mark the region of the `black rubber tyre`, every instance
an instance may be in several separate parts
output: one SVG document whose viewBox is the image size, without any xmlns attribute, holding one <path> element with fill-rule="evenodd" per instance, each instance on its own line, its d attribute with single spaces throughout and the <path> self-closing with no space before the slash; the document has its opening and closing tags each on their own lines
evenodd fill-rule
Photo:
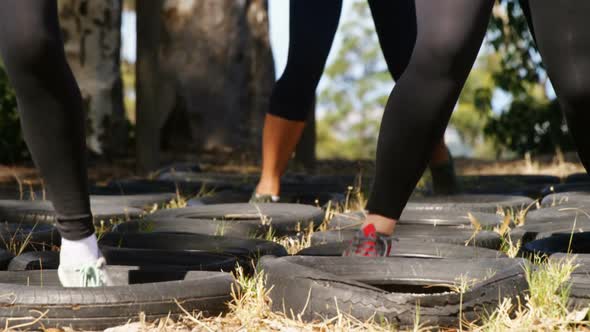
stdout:
<svg viewBox="0 0 590 332">
<path fill-rule="evenodd" d="M 202 172 L 201 166 L 197 163 L 191 162 L 184 162 L 180 163 L 175 163 L 161 168 L 155 171 L 150 174 L 154 177 L 158 177 L 164 174 L 172 174 L 181 172 L 182 173 L 198 173 Z"/>
<path fill-rule="evenodd" d="M 18 255 L 13 259 L 10 262 L 7 269 L 10 271 L 41 270 L 53 270 L 58 268 L 59 266 L 60 257 L 59 252 L 53 251 L 33 251 Z"/>
<path fill-rule="evenodd" d="M 472 194 L 488 194 L 517 195 L 526 196 L 534 198 L 540 197 L 545 187 L 554 184 L 561 183 L 558 177 L 546 175 L 481 175 L 479 176 L 459 176 L 458 181 L 462 192 Z"/>
<path fill-rule="evenodd" d="M 141 209 L 151 209 L 155 205 L 160 207 L 164 205 L 177 197 L 176 193 L 160 193 L 156 194 L 146 194 L 124 195 L 91 195 L 91 205 L 110 205 L 115 206 L 115 205 L 131 207 Z"/>
<path fill-rule="evenodd" d="M 90 193 L 100 195 L 119 195 L 124 194 L 128 195 L 139 194 L 166 193 L 175 193 L 177 192 L 184 196 L 193 196 L 203 191 L 216 190 L 221 190 L 235 187 L 236 186 L 229 183 L 208 183 L 181 181 L 163 180 L 132 179 L 130 180 L 122 180 L 114 181 L 105 186 L 92 188 Z"/>
<path fill-rule="evenodd" d="M 572 263 L 578 267 L 572 272 L 569 282 L 570 284 L 568 306 L 571 310 L 589 307 L 590 303 L 590 254 L 584 254 L 576 253 Z M 563 262 L 567 255 L 568 254 L 558 253 L 550 256 L 550 259 Z"/>
<path fill-rule="evenodd" d="M 227 310 L 226 304 L 231 298 L 231 288 L 234 281 L 228 273 L 195 271 L 191 272 L 125 267 L 108 266 L 108 273 L 116 286 L 97 288 L 64 288 L 60 286 L 56 270 L 10 272 L 0 272 L 0 293 L 8 295 L 0 298 L 0 325 L 9 327 L 32 321 L 39 315 L 35 312 L 46 313 L 44 317 L 26 329 L 38 329 L 70 327 L 81 330 L 99 330 L 137 320 L 140 312 L 144 312 L 148 321 L 166 317 L 170 314 L 172 319 L 182 315 L 178 302 L 188 311 L 202 312 L 206 315 L 217 315 Z"/>
<path fill-rule="evenodd" d="M 590 254 L 590 232 L 582 232 L 573 234 L 571 233 L 564 232 L 562 233 L 557 233 L 550 236 L 526 243 L 523 247 L 522 254 L 535 254 L 547 257 L 553 254 L 558 253 L 586 254 Z"/>
<path fill-rule="evenodd" d="M 224 184 L 228 184 L 235 186 L 251 184 L 255 184 L 258 179 L 257 175 L 234 174 L 228 173 L 200 173 L 176 171 L 177 172 L 162 173 L 156 178 L 160 180 L 180 182 L 196 182 L 209 185 Z"/>
<path fill-rule="evenodd" d="M 587 207 L 588 210 L 590 210 L 590 191 L 576 191 L 572 192 L 564 192 L 551 194 L 546 196 L 541 202 L 541 207 L 552 207 L 564 205 L 578 205 L 582 207 Z"/>
<path fill-rule="evenodd" d="M 334 206 L 337 204 L 342 204 L 345 199 L 345 195 L 328 192 L 313 192 L 309 191 L 299 192 L 294 192 L 282 191 L 280 200 L 282 203 L 303 204 L 318 206 L 324 206 L 330 202 Z M 249 201 L 253 191 L 248 191 L 226 190 L 206 196 L 190 199 L 187 203 L 188 206 L 197 206 L 217 204 L 244 203 Z"/>
<path fill-rule="evenodd" d="M 465 195 L 437 196 L 431 197 L 424 197 L 412 198 L 406 206 L 405 211 L 430 211 L 434 212 L 447 211 L 484 212 L 491 213 L 496 213 L 499 208 L 519 210 L 524 209 L 534 202 L 531 198 L 521 196 L 495 195 L 487 195 L 467 194 Z"/>
<path fill-rule="evenodd" d="M 590 181 L 590 176 L 586 173 L 573 173 L 575 174 L 571 174 L 565 178 L 565 183 L 569 184 L 570 183 L 584 183 L 582 182 L 589 183 Z"/>
<path fill-rule="evenodd" d="M 455 244 L 464 245 L 468 242 L 469 245 L 498 250 L 502 243 L 501 237 L 497 233 L 490 231 L 481 231 L 474 235 L 474 230 L 469 228 L 443 227 L 437 227 L 418 225 L 397 225 L 393 238 L 408 238 L 430 242 L 448 243 Z M 313 233 L 311 237 L 311 244 L 314 245 L 351 241 L 357 231 L 353 229 L 346 230 L 338 230 L 318 232 Z"/>
<path fill-rule="evenodd" d="M 320 317 L 331 318 L 340 313 L 348 313 L 362 321 L 373 317 L 378 321 L 383 318 L 402 327 L 412 326 L 415 320 L 417 306 L 420 311 L 420 322 L 429 326 L 453 327 L 458 325 L 461 299 L 464 318 L 470 321 L 479 319 L 485 311 L 491 312 L 502 298 L 514 298 L 528 288 L 523 273 L 524 261 L 506 258 L 469 260 L 463 259 L 420 259 L 391 257 L 368 259 L 360 257 L 313 257 L 297 256 L 278 258 L 268 256 L 260 260 L 259 268 L 265 271 L 274 311 L 301 313 L 303 320 L 312 320 Z M 473 282 L 468 291 L 461 295 L 450 290 L 461 276 Z"/>
<path fill-rule="evenodd" d="M 179 209 L 160 210 L 149 216 L 148 220 L 168 219 L 172 218 L 189 219 L 214 220 L 222 221 L 226 224 L 237 223 L 241 224 L 243 223 L 248 224 L 265 229 L 270 225 L 274 234 L 279 236 L 288 235 L 292 235 L 307 227 L 312 223 L 314 226 L 318 226 L 323 222 L 324 216 L 324 212 L 319 208 L 307 205 L 297 204 L 276 203 L 258 204 L 223 204 L 198 206 Z M 207 233 L 211 230 L 207 228 Z"/>
<path fill-rule="evenodd" d="M 472 223 L 468 216 L 468 212 L 442 211 L 438 212 L 426 211 L 407 210 L 402 213 L 397 225 L 419 225 L 442 226 L 470 226 Z M 335 215 L 329 222 L 327 226 L 329 230 L 350 229 L 357 229 L 362 224 L 365 217 L 363 212 L 354 212 L 352 213 L 344 213 Z M 503 221 L 503 216 L 497 214 L 473 212 L 472 215 L 484 229 L 493 229 L 493 227 L 500 225 Z"/>
<path fill-rule="evenodd" d="M 542 192 L 542 196 L 547 196 L 551 194 L 569 192 L 590 192 L 590 182 L 580 182 L 578 183 L 566 183 L 550 185 L 544 188 Z"/>
<path fill-rule="evenodd" d="M 530 210 L 527 214 L 525 220 L 525 225 L 536 224 L 559 221 L 573 221 L 577 216 L 577 220 L 582 222 L 589 221 L 590 223 L 590 208 L 580 204 L 563 204 L 558 206 L 541 208 L 542 209 Z"/>
<path fill-rule="evenodd" d="M 55 213 L 53 207 L 49 201 L 31 201 L 9 200 L 0 200 L 0 222 L 31 224 L 44 223 L 49 223 L 53 224 L 55 221 Z M 103 220 L 105 221 L 122 219 L 127 220 L 138 217 L 144 214 L 143 210 L 131 207 L 117 205 L 99 204 L 93 204 L 91 208 L 95 222 Z"/>
<path fill-rule="evenodd" d="M 247 221 L 235 220 L 230 221 L 222 220 L 193 219 L 185 218 L 153 218 L 153 216 L 147 216 L 146 218 L 122 223 L 115 226 L 114 230 L 125 233 L 149 232 L 158 233 L 179 233 L 198 234 L 214 236 L 226 236 L 247 239 L 264 237 L 271 231 L 268 225 L 256 224 Z"/>
<path fill-rule="evenodd" d="M 100 241 L 101 250 L 109 265 L 145 266 L 149 267 L 158 266 L 167 266 L 174 270 L 209 271 L 232 271 L 238 262 L 237 257 L 220 251 L 196 250 L 190 248 L 199 247 L 199 242 L 191 243 L 187 241 L 187 237 L 182 234 L 132 234 L 108 233 Z"/>
<path fill-rule="evenodd" d="M 447 258 L 494 258 L 507 257 L 502 252 L 485 248 L 476 247 L 443 243 L 429 243 L 415 239 L 402 238 L 394 240 L 390 257 L 423 258 L 436 258 L 440 259 Z M 302 250 L 296 255 L 311 256 L 341 256 L 348 244 L 344 242 L 313 246 Z"/>
<path fill-rule="evenodd" d="M 168 233 L 114 233 L 105 234 L 100 241 L 100 245 L 105 257 L 110 264 L 125 265 L 147 265 L 152 264 L 182 266 L 192 266 L 202 258 L 208 259 L 206 263 L 196 265 L 196 270 L 221 270 L 228 271 L 235 268 L 236 261 L 247 268 L 251 265 L 251 261 L 265 255 L 283 256 L 287 254 L 286 249 L 280 245 L 270 241 L 250 239 L 239 239 L 235 238 L 194 234 Z M 228 257 L 234 258 L 228 261 Z"/>
<path fill-rule="evenodd" d="M 61 239 L 58 232 L 52 225 L 44 224 L 31 224 L 9 223 L 0 223 L 0 248 L 6 249 L 12 252 L 25 252 L 31 250 L 40 250 L 49 249 L 55 245 L 59 245 Z"/>
<path fill-rule="evenodd" d="M 522 244 L 524 244 L 537 239 L 548 237 L 554 234 L 565 233 L 577 233 L 586 231 L 590 231 L 590 222 L 578 220 L 574 222 L 574 217 L 570 220 L 564 220 L 550 221 L 543 223 L 530 224 L 515 228 L 511 230 L 510 235 L 511 238 L 514 243 L 520 239 Z"/>
<path fill-rule="evenodd" d="M 9 264 L 14 257 L 14 255 L 10 252 L 6 250 L 2 249 L 0 249 L 0 270 L 5 270 L 7 269 Z"/>
</svg>

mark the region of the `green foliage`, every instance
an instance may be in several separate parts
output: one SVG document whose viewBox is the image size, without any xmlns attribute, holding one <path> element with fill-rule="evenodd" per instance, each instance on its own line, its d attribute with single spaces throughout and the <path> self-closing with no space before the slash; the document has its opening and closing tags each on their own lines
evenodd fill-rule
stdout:
<svg viewBox="0 0 590 332">
<path fill-rule="evenodd" d="M 451 118 L 450 124 L 457 130 L 463 141 L 473 146 L 477 145 L 482 140 L 482 133 L 492 115 L 492 110 L 491 103 L 494 87 L 493 71 L 499 67 L 497 57 L 493 54 L 486 54 L 479 59 L 471 72 L 459 98 L 458 104 Z"/>
<path fill-rule="evenodd" d="M 15 94 L 8 81 L 7 75 L 2 67 L 0 67 L 0 162 L 5 163 L 13 163 L 24 159 L 28 157 L 28 151 L 23 138 L 17 108 L 17 102 Z"/>
<path fill-rule="evenodd" d="M 327 68 L 325 74 L 329 87 L 321 92 L 318 99 L 319 105 L 325 111 L 325 115 L 318 121 L 318 154 L 320 158 L 340 157 L 353 159 L 366 158 L 374 158 L 376 147 L 376 141 L 380 120 L 390 89 L 392 81 L 383 58 L 368 6 L 365 0 L 353 2 L 351 14 L 342 25 L 343 37 L 342 46 L 335 61 Z"/>
<path fill-rule="evenodd" d="M 496 86 L 512 95 L 513 101 L 501 114 L 494 117 L 486 124 L 485 129 L 486 136 L 493 139 L 498 147 L 507 148 L 521 155 L 527 152 L 538 153 L 552 153 L 559 147 L 562 151 L 569 150 L 574 148 L 558 104 L 555 100 L 549 100 L 545 92 L 547 77 L 542 65 L 540 56 L 536 48 L 532 35 L 529 31 L 524 13 L 517 0 L 501 0 L 495 7 L 494 14 L 488 30 L 488 41 L 501 59 L 499 69 L 493 72 L 493 78 Z"/>
<path fill-rule="evenodd" d="M 526 84 L 532 84 L 539 83 L 543 75 L 541 59 L 535 45 L 532 35 L 529 30 L 526 18 L 518 0 L 499 0 L 495 6 L 493 15 L 488 28 L 487 41 L 493 47 L 500 57 L 500 70 L 494 71 L 494 79 L 499 88 L 517 94 L 527 94 Z"/>
<path fill-rule="evenodd" d="M 557 101 L 540 102 L 530 95 L 525 95 L 523 99 L 513 101 L 508 111 L 491 120 L 485 129 L 486 134 L 493 135 L 500 144 L 522 155 L 528 152 L 539 154 L 542 153 L 553 153 L 558 146 L 562 150 L 569 150 L 573 149 L 573 142 L 571 138 L 568 134 L 567 127 L 558 105 Z"/>
</svg>

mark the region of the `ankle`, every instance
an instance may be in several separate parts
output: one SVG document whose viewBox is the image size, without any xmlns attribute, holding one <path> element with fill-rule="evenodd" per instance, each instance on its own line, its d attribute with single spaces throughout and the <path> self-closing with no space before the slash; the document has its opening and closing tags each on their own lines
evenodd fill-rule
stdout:
<svg viewBox="0 0 590 332">
<path fill-rule="evenodd" d="M 261 178 L 257 186 L 256 187 L 256 193 L 259 194 L 264 195 L 279 196 L 280 192 L 280 177 L 275 177 L 277 178 Z"/>
<path fill-rule="evenodd" d="M 369 214 L 365 220 L 363 227 L 368 224 L 373 224 L 377 232 L 388 236 L 393 235 L 397 221 L 397 220 L 379 215 L 375 214 Z"/>
<path fill-rule="evenodd" d="M 98 246 L 96 235 L 94 234 L 86 238 L 75 240 L 62 239 L 60 254 L 60 265 L 67 266 L 76 266 L 90 263 L 94 263 L 97 259 L 101 257 L 101 253 Z"/>
</svg>

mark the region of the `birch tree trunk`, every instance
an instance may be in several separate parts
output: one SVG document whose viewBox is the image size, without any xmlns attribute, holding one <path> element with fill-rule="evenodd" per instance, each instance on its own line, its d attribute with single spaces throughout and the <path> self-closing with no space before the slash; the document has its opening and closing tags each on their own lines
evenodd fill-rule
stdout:
<svg viewBox="0 0 590 332">
<path fill-rule="evenodd" d="M 67 57 L 81 90 L 87 114 L 87 140 L 89 149 L 100 155 L 110 155 L 124 153 L 127 147 L 127 129 L 123 101 L 122 81 L 120 71 L 120 61 L 122 0 L 59 0 L 59 14 Z"/>
</svg>

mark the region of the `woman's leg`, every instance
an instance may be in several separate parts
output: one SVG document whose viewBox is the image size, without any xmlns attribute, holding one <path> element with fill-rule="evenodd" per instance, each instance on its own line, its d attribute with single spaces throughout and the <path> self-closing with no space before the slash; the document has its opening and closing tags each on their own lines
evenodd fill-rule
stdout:
<svg viewBox="0 0 590 332">
<path fill-rule="evenodd" d="M 275 85 L 271 96 L 270 109 L 266 116 L 263 132 L 263 157 L 261 178 L 255 191 L 262 200 L 270 200 L 270 196 L 278 196 L 280 191 L 280 178 L 283 174 L 302 134 L 307 117 L 314 104 L 316 88 L 323 72 L 338 24 L 343 0 L 292 0 L 290 4 L 290 24 L 288 61 L 284 72 Z"/>
<path fill-rule="evenodd" d="M 24 136 L 35 163 L 39 169 L 57 214 L 57 226 L 62 237 L 61 266 L 69 265 L 77 266 L 96 262 L 100 254 L 97 246 L 89 203 L 85 155 L 84 117 L 79 89 L 66 61 L 57 18 L 57 0 L 2 0 L 0 4 L 0 50 L 8 76 L 16 92 Z"/>
<path fill-rule="evenodd" d="M 474 62 L 484 36 L 493 4 L 493 0 L 416 0 L 417 32 L 416 45 L 407 68 L 393 90 L 385 109 L 378 142 L 375 180 L 367 207 L 369 214 L 363 231 L 368 229 L 388 235 L 393 232 L 396 221 L 399 217 L 419 178 L 425 169 L 433 149 L 442 136 L 468 74 Z M 349 253 L 366 256 L 374 254 L 362 249 L 373 240 L 363 241 L 364 237 L 359 235 L 360 240 L 354 241 Z"/>
<path fill-rule="evenodd" d="M 396 82 L 400 79 L 408 64 L 415 46 L 417 33 L 417 24 L 415 0 L 384 1 L 378 0 L 368 0 L 379 41 L 389 70 Z M 445 142 L 442 138 L 435 146 L 430 158 L 430 168 L 433 180 L 434 192 L 440 194 L 449 194 L 457 192 L 458 188 L 451 156 Z"/>
<path fill-rule="evenodd" d="M 529 2 L 537 45 L 549 76 L 554 87 L 567 120 L 569 129 L 575 141 L 580 158 L 586 170 L 590 171 L 590 139 L 587 126 L 590 122 L 590 31 L 588 21 L 590 13 L 590 1 L 563 0 L 558 2 L 545 0 L 533 0 Z"/>
</svg>

